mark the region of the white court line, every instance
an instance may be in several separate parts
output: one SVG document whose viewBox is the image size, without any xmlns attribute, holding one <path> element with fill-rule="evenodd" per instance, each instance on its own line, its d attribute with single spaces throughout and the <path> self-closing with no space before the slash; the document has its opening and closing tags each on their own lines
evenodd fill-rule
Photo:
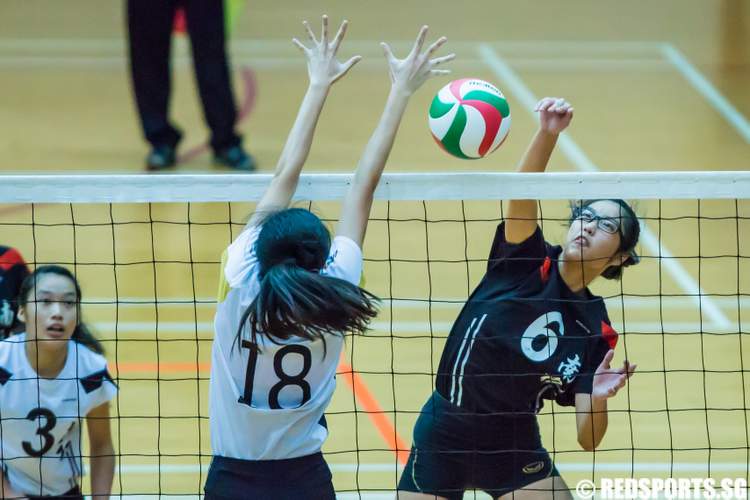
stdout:
<svg viewBox="0 0 750 500">
<path fill-rule="evenodd" d="M 199 297 L 193 305 L 193 298 L 187 297 L 161 298 L 157 303 L 152 299 L 146 299 L 139 297 L 121 297 L 117 299 L 118 304 L 114 303 L 112 298 L 100 298 L 84 299 L 84 307 L 92 307 L 99 311 L 108 307 L 114 309 L 117 304 L 121 310 L 128 309 L 149 309 L 153 310 L 156 304 L 160 309 L 167 308 L 184 308 L 190 310 L 195 306 L 199 309 L 213 309 L 217 305 L 214 297 Z M 619 296 L 604 298 L 609 307 L 620 307 L 623 300 L 625 309 L 687 309 L 694 306 L 694 299 L 687 297 L 676 297 L 672 296 L 636 297 L 628 296 L 623 299 Z M 381 303 L 381 310 L 387 311 L 392 301 L 394 310 L 427 310 L 430 306 L 433 310 L 454 309 L 462 308 L 467 297 L 434 297 L 430 300 L 423 298 L 416 298 L 412 300 L 398 299 L 393 300 L 383 299 Z M 730 296 L 712 298 L 723 309 L 736 311 L 738 306 L 738 298 Z M 750 297 L 742 296 L 739 300 L 739 307 L 750 307 Z"/>
<path fill-rule="evenodd" d="M 660 333 L 664 331 L 670 333 L 686 333 L 705 332 L 729 334 L 738 332 L 723 329 L 718 325 L 704 322 L 701 329 L 700 321 L 680 321 L 650 322 L 626 321 L 627 329 L 623 329 L 621 321 L 613 320 L 613 327 L 622 333 L 627 332 Z M 430 323 L 426 321 L 396 321 L 392 322 L 387 321 L 375 321 L 370 324 L 370 329 L 373 335 L 380 333 L 391 332 L 397 335 L 428 335 L 431 330 L 434 335 L 446 336 L 453 325 L 453 321 L 432 321 L 430 330 Z M 192 335 L 197 332 L 201 338 L 210 338 L 213 334 L 213 323 L 204 321 L 194 322 L 184 322 L 166 321 L 159 323 L 158 331 L 159 335 L 184 335 L 183 340 L 193 340 Z M 118 334 L 139 333 L 155 335 L 156 331 L 156 323 L 152 321 L 120 321 L 119 323 L 111 322 L 93 322 L 92 325 L 96 332 L 101 333 L 114 334 L 116 327 Z"/>
<path fill-rule="evenodd" d="M 701 306 L 711 321 L 723 329 L 727 329 L 731 326 L 731 322 L 710 297 L 706 297 L 703 289 L 676 260 L 668 258 L 672 256 L 671 252 L 663 245 L 659 241 L 648 227 L 644 226 L 641 232 L 642 243 L 655 255 L 660 255 L 665 258 L 661 261 L 669 273 L 686 292 L 691 295 L 696 295 L 694 301 L 697 305 Z M 481 44 L 478 49 L 480 55 L 497 76 L 504 81 L 509 89 L 517 96 L 522 106 L 531 112 L 538 101 L 536 97 L 517 74 L 502 60 L 488 44 Z M 601 170 L 584 152 L 576 142 L 567 134 L 563 134 L 559 137 L 558 144 L 562 151 L 579 170 L 591 172 L 596 172 Z"/>
<path fill-rule="evenodd" d="M 746 142 L 750 143 L 750 123 L 745 116 L 736 109 L 727 98 L 725 98 L 713 84 L 686 58 L 684 54 L 671 44 L 665 43 L 660 46 L 661 52 L 664 56 L 682 75 L 709 103 L 715 110 L 725 118 L 744 139 Z"/>
<path fill-rule="evenodd" d="M 566 462 L 558 460 L 555 465 L 559 471 L 568 473 L 583 472 L 593 473 L 610 472 L 631 472 L 637 473 L 656 472 L 668 472 L 672 469 L 675 473 L 696 472 L 708 472 L 708 463 L 682 462 L 595 462 Z M 115 475 L 152 474 L 207 474 L 209 464 L 200 465 L 150 464 L 136 464 L 132 465 L 115 465 Z M 360 473 L 397 473 L 403 471 L 403 466 L 392 462 L 386 463 L 341 463 L 329 462 L 329 467 L 333 473 L 356 473 L 358 469 Z M 749 465 L 744 462 L 711 462 L 710 466 L 712 473 L 719 471 L 724 472 L 735 472 L 748 471 Z M 88 473 L 88 465 L 85 472 Z"/>
<path fill-rule="evenodd" d="M 590 59 L 568 58 L 545 59 L 516 57 L 507 61 L 515 67 L 531 71 L 543 70 L 570 69 L 601 72 L 630 70 L 649 71 L 666 71 L 672 68 L 666 61 L 649 59 Z M 47 55 L 43 56 L 33 55 L 22 56 L 16 55 L 4 55 L 0 52 L 0 68 L 11 69 L 127 69 L 127 61 L 126 56 L 115 56 Z M 238 54 L 231 57 L 235 66 L 249 66 L 255 69 L 263 70 L 304 68 L 304 61 L 298 57 L 263 57 Z M 386 66 L 385 61 L 380 58 L 367 58 L 357 65 L 372 70 L 384 70 Z M 178 69 L 192 68 L 192 59 L 186 55 L 172 57 L 172 67 Z M 475 67 L 483 61 L 472 58 L 462 58 L 455 61 L 451 65 Z"/>
<path fill-rule="evenodd" d="M 659 49 L 662 43 L 651 41 L 578 41 L 556 40 L 527 40 L 523 41 L 495 41 L 489 43 L 498 48 L 512 50 L 538 50 L 544 53 L 557 53 L 561 51 L 583 52 L 587 54 L 606 53 L 650 53 Z M 98 51 L 107 50 L 123 52 L 127 49 L 126 39 L 121 38 L 0 38 L 0 50 L 25 51 L 32 50 L 58 53 L 68 51 Z M 273 50 L 296 50 L 289 39 L 296 34 L 290 34 L 290 38 L 278 39 L 264 39 L 232 38 L 229 42 L 230 50 L 262 51 Z M 347 50 L 356 52 L 367 48 L 381 55 L 380 44 L 381 40 L 372 40 L 348 38 L 345 43 Z M 455 48 L 475 49 L 479 42 L 474 40 L 451 40 L 450 45 Z M 411 46 L 414 42 L 412 38 L 408 40 L 388 40 L 392 46 Z M 188 45 L 187 37 L 174 37 L 174 46 L 178 48 Z"/>
<path fill-rule="evenodd" d="M 169 494 L 165 493 L 161 495 L 139 494 L 126 494 L 122 495 L 112 494 L 109 498 L 121 500 L 203 500 L 203 494 L 184 495 L 178 494 Z M 336 493 L 337 500 L 394 500 L 394 493 L 371 493 L 366 490 L 361 490 L 360 492 L 340 493 Z M 480 493 L 476 495 L 476 499 L 480 499 L 491 498 L 488 496 L 481 496 L 484 494 Z M 464 497 L 474 499 L 475 497 L 469 493 Z M 91 497 L 85 496 L 86 500 L 90 500 Z"/>
<path fill-rule="evenodd" d="M 672 474 L 672 478 L 687 474 L 707 476 L 709 464 L 686 462 L 654 462 L 636 463 L 628 462 L 606 463 L 577 462 L 565 463 L 558 461 L 555 466 L 561 473 L 583 473 L 587 475 L 607 473 L 620 473 L 621 477 L 637 476 L 647 474 Z M 115 476 L 137 474 L 168 475 L 179 474 L 207 474 L 208 464 L 202 466 L 194 465 L 128 465 L 115 466 Z M 394 499 L 394 492 L 374 492 L 364 489 L 357 492 L 347 492 L 337 493 L 336 498 L 342 500 L 358 499 L 369 500 Z M 748 470 L 748 464 L 743 462 L 712 462 L 709 466 L 714 477 L 717 473 L 745 475 Z M 359 465 L 359 472 L 365 474 L 383 472 L 395 475 L 404 470 L 402 466 L 392 463 L 368 463 Z M 196 500 L 203 497 L 200 495 L 126 495 L 112 495 L 112 498 L 134 500 L 155 499 L 187 499 Z M 353 473 L 357 471 L 357 464 L 328 463 L 330 468 L 334 474 L 341 473 Z M 479 491 L 475 497 L 473 492 L 467 491 L 464 498 L 490 498 Z M 86 473 L 90 472 L 86 466 Z"/>
</svg>

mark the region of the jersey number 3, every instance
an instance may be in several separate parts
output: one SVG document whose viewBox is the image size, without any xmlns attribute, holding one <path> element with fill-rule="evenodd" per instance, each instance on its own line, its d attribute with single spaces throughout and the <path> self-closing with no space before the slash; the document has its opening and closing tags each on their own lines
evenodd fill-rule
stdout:
<svg viewBox="0 0 750 500">
<path fill-rule="evenodd" d="M 282 389 L 287 386 L 295 386 L 300 388 L 302 392 L 302 399 L 299 406 L 304 405 L 311 397 L 311 388 L 309 384 L 304 378 L 309 372 L 312 364 L 312 356 L 310 351 L 306 346 L 295 344 L 285 346 L 275 353 L 273 362 L 274 370 L 280 381 L 269 390 L 268 404 L 271 409 L 283 409 L 279 403 L 279 395 Z M 242 340 L 242 348 L 248 348 L 250 352 L 247 366 L 245 384 L 243 394 L 237 402 L 252 406 L 253 385 L 258 355 L 257 347 L 250 341 Z M 289 354 L 298 354 L 302 356 L 303 366 L 299 373 L 291 375 L 283 371 L 283 359 Z"/>
<path fill-rule="evenodd" d="M 49 433 L 56 426 L 56 416 L 49 410 L 45 408 L 37 408 L 30 411 L 25 419 L 33 421 L 44 418 L 44 424 L 37 429 L 36 434 L 43 438 L 44 442 L 38 450 L 34 449 L 29 441 L 23 441 L 22 445 L 25 452 L 32 457 L 41 457 L 54 445 L 54 437 Z"/>
</svg>

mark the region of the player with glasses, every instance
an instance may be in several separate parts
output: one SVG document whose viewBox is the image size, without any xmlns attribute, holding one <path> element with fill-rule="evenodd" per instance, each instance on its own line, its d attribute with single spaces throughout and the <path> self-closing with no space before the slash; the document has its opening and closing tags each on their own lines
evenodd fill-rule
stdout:
<svg viewBox="0 0 750 500">
<path fill-rule="evenodd" d="M 611 366 L 618 333 L 611 327 L 603 298 L 592 294 L 588 287 L 596 278 L 619 279 L 625 267 L 639 262 L 635 249 L 639 235 L 639 223 L 630 205 L 619 199 L 601 199 L 573 202 L 567 234 L 562 245 L 552 245 L 546 241 L 539 224 L 536 200 L 510 200 L 489 252 L 486 274 L 472 293 L 454 323 L 442 353 L 434 391 L 422 409 L 414 429 L 412 449 L 398 486 L 398 500 L 462 499 L 467 489 L 481 489 L 494 498 L 518 500 L 545 498 L 572 498 L 542 442 L 536 416 L 547 399 L 565 406 L 575 406 L 577 439 L 583 450 L 592 451 L 600 444 L 608 428 L 607 403 L 623 386 L 636 368 L 626 360 L 619 367 Z M 570 123 L 574 109 L 563 99 L 545 98 L 537 104 L 541 124 L 518 168 L 518 172 L 544 172 L 559 135 Z"/>
</svg>

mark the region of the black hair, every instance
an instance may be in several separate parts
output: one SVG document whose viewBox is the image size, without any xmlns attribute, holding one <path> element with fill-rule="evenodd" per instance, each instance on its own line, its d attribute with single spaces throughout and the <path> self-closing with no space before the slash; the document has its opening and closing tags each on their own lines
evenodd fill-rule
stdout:
<svg viewBox="0 0 750 500">
<path fill-rule="evenodd" d="M 29 297 L 32 293 L 35 293 L 36 285 L 43 275 L 52 274 L 62 276 L 68 278 L 74 284 L 76 295 L 77 323 L 72 336 L 72 340 L 89 348 L 93 351 L 99 354 L 104 354 L 103 347 L 90 330 L 81 320 L 81 311 L 80 306 L 82 298 L 82 294 L 80 286 L 74 274 L 66 268 L 58 265 L 44 265 L 36 268 L 35 271 L 25 278 L 21 285 L 18 298 L 19 308 L 25 307 L 29 301 Z"/>
<path fill-rule="evenodd" d="M 593 199 L 589 200 L 578 200 L 570 203 L 571 213 L 569 223 L 573 223 L 583 209 L 598 201 L 608 201 L 617 204 L 620 208 L 620 215 L 617 219 L 619 223 L 620 244 L 617 252 L 626 252 L 629 256 L 619 265 L 613 265 L 608 267 L 602 271 L 601 276 L 607 279 L 621 279 L 624 268 L 640 263 L 640 258 L 635 249 L 639 240 L 640 232 L 640 225 L 636 214 L 633 208 L 625 201 L 621 199 Z"/>
<path fill-rule="evenodd" d="M 291 208 L 268 214 L 265 218 L 255 244 L 255 252 L 258 259 L 260 288 L 258 294 L 242 315 L 237 334 L 237 342 L 240 342 L 245 325 L 249 323 L 253 344 L 257 347 L 257 334 L 264 334 L 272 341 L 296 336 L 307 340 L 324 339 L 326 334 L 342 335 L 346 332 L 364 333 L 370 320 L 376 316 L 378 298 L 369 292 L 344 280 L 320 274 L 320 270 L 325 267 L 331 245 L 330 233 L 321 220 L 309 210 L 298 208 Z"/>
</svg>

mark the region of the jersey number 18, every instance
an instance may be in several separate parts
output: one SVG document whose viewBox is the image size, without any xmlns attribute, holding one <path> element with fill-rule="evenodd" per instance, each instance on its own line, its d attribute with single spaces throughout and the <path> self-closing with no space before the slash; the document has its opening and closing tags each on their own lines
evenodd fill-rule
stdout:
<svg viewBox="0 0 750 500">
<path fill-rule="evenodd" d="M 304 405 L 311 397 L 311 388 L 309 384 L 304 378 L 310 371 L 312 360 L 311 352 L 307 347 L 297 344 L 291 344 L 285 346 L 275 353 L 273 362 L 274 370 L 280 381 L 270 389 L 268 396 L 268 404 L 271 409 L 283 409 L 279 403 L 279 395 L 282 389 L 287 386 L 298 386 L 302 392 L 302 399 L 299 406 Z M 246 340 L 242 340 L 241 346 L 250 350 L 246 372 L 246 376 L 243 394 L 239 399 L 239 403 L 252 406 L 252 399 L 255 370 L 259 353 L 256 344 Z M 299 373 L 291 375 L 283 371 L 283 359 L 290 354 L 298 354 L 302 356 L 303 366 Z"/>
</svg>

